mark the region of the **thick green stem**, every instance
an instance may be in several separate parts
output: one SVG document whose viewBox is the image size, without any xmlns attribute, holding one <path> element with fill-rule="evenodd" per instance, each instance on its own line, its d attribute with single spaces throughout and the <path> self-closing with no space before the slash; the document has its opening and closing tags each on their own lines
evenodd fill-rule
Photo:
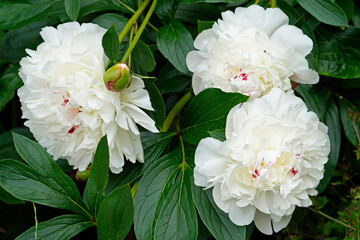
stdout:
<svg viewBox="0 0 360 240">
<path fill-rule="evenodd" d="M 254 4 L 257 5 L 259 4 L 260 0 L 256 0 Z"/>
<path fill-rule="evenodd" d="M 183 108 L 191 98 L 191 92 L 188 92 L 181 98 L 171 110 L 165 120 L 163 126 L 160 130 L 162 132 L 167 132 L 171 125 L 175 117 Z"/>
<path fill-rule="evenodd" d="M 144 20 L 138 30 L 132 42 L 122 58 L 121 62 L 125 62 L 135 46 L 140 37 L 148 22 L 156 6 L 157 2 L 157 0 L 153 0 L 152 4 Z M 143 5 L 147 2 L 146 0 Z"/>
<path fill-rule="evenodd" d="M 277 5 L 276 0 L 271 0 L 271 8 L 275 8 Z"/>
<path fill-rule="evenodd" d="M 119 0 L 116 1 L 118 2 L 129 10 L 130 12 L 135 13 L 135 10 L 130 7 L 121 1 Z M 157 32 L 158 30 L 154 25 L 149 22 L 148 25 L 152 28 Z"/>
<path fill-rule="evenodd" d="M 344 226 L 345 227 L 349 228 L 353 230 L 357 230 L 351 226 L 340 221 L 324 213 L 319 210 L 314 209 L 310 207 L 306 207 L 310 210 L 327 218 L 339 224 Z"/>
<path fill-rule="evenodd" d="M 123 29 L 120 33 L 119 36 L 119 40 L 120 44 L 130 30 L 133 25 L 137 20 L 146 7 L 150 1 L 151 0 L 145 0 L 141 6 L 140 7 L 129 20 Z"/>
</svg>

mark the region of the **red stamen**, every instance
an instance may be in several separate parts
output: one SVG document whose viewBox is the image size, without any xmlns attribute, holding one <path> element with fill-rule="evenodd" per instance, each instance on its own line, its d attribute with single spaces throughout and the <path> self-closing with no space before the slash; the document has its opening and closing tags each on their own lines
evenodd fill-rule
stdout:
<svg viewBox="0 0 360 240">
<path fill-rule="evenodd" d="M 291 172 L 294 176 L 299 172 L 295 170 L 294 167 L 290 170 Z"/>
<path fill-rule="evenodd" d="M 76 130 L 77 126 L 75 125 L 72 127 L 71 128 L 68 132 L 70 134 L 71 134 Z"/>
</svg>

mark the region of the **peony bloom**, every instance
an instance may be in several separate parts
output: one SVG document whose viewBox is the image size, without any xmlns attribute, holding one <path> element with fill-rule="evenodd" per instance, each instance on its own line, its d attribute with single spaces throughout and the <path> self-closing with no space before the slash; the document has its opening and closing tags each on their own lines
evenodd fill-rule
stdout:
<svg viewBox="0 0 360 240">
<path fill-rule="evenodd" d="M 230 219 L 236 224 L 242 226 L 247 225 L 254 221 L 257 228 L 265 234 L 272 234 L 273 230 L 277 232 L 286 227 L 296 206 L 307 207 L 312 203 L 309 197 L 317 194 L 316 187 L 323 176 L 324 168 L 330 149 L 330 145 L 326 126 L 320 122 L 315 113 L 309 112 L 301 99 L 293 95 L 286 94 L 279 89 L 273 89 L 270 93 L 262 97 L 235 107 L 231 110 L 227 118 L 226 131 L 226 140 L 222 142 L 210 137 L 201 140 L 195 152 L 195 163 L 194 176 L 196 185 L 208 188 L 213 187 L 213 198 L 218 207 L 228 214 Z"/>
<path fill-rule="evenodd" d="M 104 53 L 102 45 L 102 37 L 107 30 L 93 24 L 81 24 L 74 22 L 59 25 L 56 29 L 52 27 L 44 27 L 40 33 L 44 41 L 35 51 L 27 49 L 28 57 L 23 58 L 20 63 L 21 67 L 19 74 L 25 84 L 17 91 L 22 104 L 23 118 L 29 119 L 24 124 L 30 128 L 36 139 L 55 159 L 64 158 L 68 160 L 70 164 L 82 171 L 91 163 L 98 143 L 103 136 L 107 135 L 110 154 L 110 168 L 113 173 L 120 173 L 124 164 L 124 156 L 132 162 L 138 161 L 143 162 L 143 152 L 138 128 L 136 123 L 153 132 L 157 131 L 153 121 L 141 108 L 153 111 L 148 93 L 144 88 L 144 84 L 141 78 L 132 75 L 132 84 L 121 92 L 112 92 L 108 91 L 103 81 L 104 69 L 108 59 Z"/>
<path fill-rule="evenodd" d="M 219 88 L 226 92 L 238 92 L 248 96 L 252 99 L 266 94 L 273 88 L 279 88 L 286 92 L 291 90 L 291 80 L 299 83 L 314 84 L 319 81 L 319 75 L 314 71 L 309 69 L 305 56 L 309 54 L 313 46 L 312 40 L 304 34 L 299 28 L 288 24 L 288 17 L 279 9 L 264 9 L 256 4 L 247 8 L 237 7 L 235 13 L 228 11 L 221 14 L 223 19 L 214 24 L 212 28 L 201 32 L 195 40 L 194 44 L 198 51 L 191 51 L 186 58 L 188 69 L 194 73 L 192 82 L 194 93 L 197 94 L 207 88 Z"/>
</svg>

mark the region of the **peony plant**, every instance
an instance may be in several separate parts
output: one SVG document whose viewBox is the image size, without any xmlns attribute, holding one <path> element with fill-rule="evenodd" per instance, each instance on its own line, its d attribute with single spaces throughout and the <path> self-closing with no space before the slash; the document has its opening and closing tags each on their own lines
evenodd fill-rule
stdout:
<svg viewBox="0 0 360 240">
<path fill-rule="evenodd" d="M 77 0 L 49 1 L 3 0 L 0 6 L 0 239 L 221 239 L 356 239 L 359 230 L 357 201 L 360 146 L 358 84 L 360 76 L 360 49 L 357 42 L 360 32 L 360 7 L 356 1 L 305 0 L 213 0 L 159 1 L 155 0 L 83 1 Z"/>
</svg>

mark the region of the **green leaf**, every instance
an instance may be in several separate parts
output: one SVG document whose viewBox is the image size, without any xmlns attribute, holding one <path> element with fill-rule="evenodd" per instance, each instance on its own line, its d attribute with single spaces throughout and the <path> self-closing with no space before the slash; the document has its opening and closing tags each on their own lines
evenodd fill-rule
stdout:
<svg viewBox="0 0 360 240">
<path fill-rule="evenodd" d="M 239 5 L 243 4 L 249 1 L 250 0 L 181 0 L 182 2 L 187 3 L 205 2 L 208 3 L 237 3 Z"/>
<path fill-rule="evenodd" d="M 91 213 L 96 216 L 98 210 L 100 205 L 104 198 L 104 190 L 106 186 L 108 181 L 109 157 L 109 152 L 107 139 L 105 135 L 100 141 L 97 147 L 90 173 L 86 186 L 86 198 L 87 204 Z"/>
<path fill-rule="evenodd" d="M 42 41 L 39 32 L 43 27 L 55 24 L 57 22 L 53 19 L 47 19 L 41 22 L 38 22 L 27 25 L 18 29 L 8 31 L 4 35 L 2 44 L 0 47 L 0 59 L 1 59 L 7 62 L 14 62 L 19 61 L 22 57 L 26 56 L 25 48 L 35 49 Z"/>
<path fill-rule="evenodd" d="M 66 12 L 70 19 L 70 20 L 75 21 L 77 20 L 80 10 L 80 0 L 66 0 L 64 1 L 65 7 Z"/>
<path fill-rule="evenodd" d="M 24 201 L 19 199 L 18 199 L 12 195 L 4 189 L 1 186 L 0 189 L 0 200 L 7 204 L 20 204 L 24 203 Z"/>
<path fill-rule="evenodd" d="M 51 14 L 50 7 L 61 0 L 39 0 L 31 1 L 27 1 L 23 3 L 19 3 L 18 1 L 5 1 L 0 1 L 0 29 L 4 29 L 7 30 L 19 27 L 33 22 L 40 21 L 44 19 Z"/>
<path fill-rule="evenodd" d="M 353 78 L 360 78 L 360 52 L 354 49 L 350 48 L 343 48 L 339 43 L 335 42 L 320 42 L 318 46 L 319 46 L 319 74 L 332 77 L 344 79 Z"/>
<path fill-rule="evenodd" d="M 198 20 L 198 34 L 207 29 L 213 28 L 212 27 L 215 22 L 216 21 L 204 21 Z"/>
<path fill-rule="evenodd" d="M 360 27 L 360 3 L 358 1 L 354 1 L 354 13 L 352 19 L 353 23 L 356 27 Z"/>
<path fill-rule="evenodd" d="M 345 134 L 347 138 L 351 143 L 356 148 L 359 141 L 356 133 L 355 126 L 359 132 L 360 128 L 359 124 L 355 123 L 353 123 L 353 119 L 349 119 L 349 116 L 348 111 L 351 110 L 351 111 L 359 113 L 360 112 L 351 102 L 346 99 L 342 98 L 339 98 L 340 112 L 341 120 L 344 130 Z"/>
<path fill-rule="evenodd" d="M 328 127 L 329 131 L 328 130 L 328 134 L 330 141 L 330 146 L 331 146 L 330 150 L 329 159 L 325 166 L 325 172 L 323 178 L 316 189 L 318 191 L 318 195 L 320 195 L 329 183 L 332 177 L 338 161 L 339 157 L 340 148 L 341 142 L 341 130 L 339 112 L 338 108 L 333 98 L 331 96 L 327 104 L 325 116 L 325 123 Z"/>
<path fill-rule="evenodd" d="M 149 82 L 145 82 L 145 87 L 149 93 L 152 105 L 155 111 L 145 110 L 146 113 L 155 121 L 157 126 L 162 126 L 164 122 L 165 118 L 165 107 L 163 99 L 158 89 L 154 83 Z"/>
<path fill-rule="evenodd" d="M 0 160 L 0 186 L 17 198 L 23 200 L 30 201 L 48 206 L 63 209 L 71 210 L 81 214 L 89 216 L 89 215 L 81 202 L 73 197 L 73 196 L 67 193 L 62 185 L 66 185 L 66 183 L 62 184 L 57 182 L 52 178 L 42 176 L 27 165 L 14 160 Z M 79 191 L 77 193 L 75 197 L 80 197 Z"/>
<path fill-rule="evenodd" d="M 190 73 L 186 65 L 186 56 L 188 52 L 194 49 L 193 44 L 193 40 L 191 35 L 184 25 L 179 21 L 173 18 L 170 23 L 164 27 L 160 28 L 157 34 L 157 45 L 160 51 L 164 56 L 166 58 L 173 64 L 176 69 L 185 74 L 190 75 Z"/>
<path fill-rule="evenodd" d="M 15 93 L 15 91 L 23 85 L 23 83 L 19 76 L 16 74 L 11 72 L 2 76 L 0 79 L 0 112 L 2 111 L 5 106 L 13 97 Z"/>
<path fill-rule="evenodd" d="M 206 89 L 194 97 L 185 109 L 180 123 L 184 141 L 192 144 L 196 144 L 203 138 L 211 136 L 211 132 L 215 131 L 224 130 L 228 112 L 236 105 L 247 100 L 249 98 L 239 93 L 227 93 L 223 92 L 219 89 L 213 88 Z"/>
<path fill-rule="evenodd" d="M 108 239 L 113 240 L 124 239 L 127 235 L 133 223 L 134 211 L 133 201 L 130 189 L 127 185 L 116 189 L 109 195 L 104 199 L 100 206 L 99 211 L 97 216 L 98 238 L 102 240 Z"/>
<path fill-rule="evenodd" d="M 193 24 L 199 20 L 206 21 L 211 21 L 216 20 L 221 17 L 221 10 L 216 6 L 214 4 L 195 1 L 192 3 L 180 3 L 177 9 L 175 16 L 176 19 Z"/>
<path fill-rule="evenodd" d="M 159 0 L 155 9 L 155 11 L 158 16 L 163 23 L 169 23 L 174 16 L 176 9 L 179 3 L 179 0 L 171 0 L 173 1 L 165 0 Z"/>
<path fill-rule="evenodd" d="M 193 181 L 191 171 L 186 164 L 182 164 L 182 154 L 179 148 L 157 160 L 145 173 L 138 186 L 138 190 L 135 196 L 135 219 L 134 223 L 135 233 L 138 239 L 196 239 L 197 235 L 197 221 L 195 208 L 191 193 L 191 185 Z"/>
<path fill-rule="evenodd" d="M 324 122 L 327 104 L 328 100 L 330 96 L 330 91 L 323 89 L 318 89 L 314 90 L 313 86 L 308 84 L 299 84 L 295 89 L 296 92 L 300 94 L 309 110 L 315 112 L 320 120 L 320 121 Z"/>
<path fill-rule="evenodd" d="M 106 55 L 112 62 L 116 63 L 118 54 L 119 54 L 120 46 L 117 29 L 116 28 L 114 23 L 106 32 L 103 37 L 102 41 L 102 45 L 104 49 L 104 51 Z"/>
<path fill-rule="evenodd" d="M 111 27 L 114 23 L 116 28 L 117 29 L 122 30 L 125 26 L 127 23 L 128 19 L 120 15 L 113 13 L 107 13 L 102 15 L 101 15 L 92 20 L 93 23 L 97 24 L 102 27 L 107 29 Z"/>
<path fill-rule="evenodd" d="M 132 52 L 132 58 L 139 66 L 141 68 L 146 72 L 151 72 L 155 69 L 155 65 L 156 65 L 154 57 L 151 51 L 147 45 L 143 42 L 140 39 L 135 46 L 135 47 Z"/>
<path fill-rule="evenodd" d="M 173 137 L 177 134 L 173 132 L 159 133 L 154 133 L 146 131 L 141 133 L 141 138 L 142 144 L 144 151 L 144 163 L 139 163 L 131 164 L 127 163 L 124 168 L 124 171 L 119 174 L 110 174 L 109 181 L 106 189 L 106 193 L 110 192 L 116 188 L 125 184 L 132 182 L 139 177 L 150 167 L 151 167 L 163 152 Z"/>
<path fill-rule="evenodd" d="M 21 128 L 12 128 L 11 131 L 5 132 L 1 134 L 0 135 L 0 160 L 3 159 L 10 159 L 21 160 L 21 159 L 20 155 L 16 152 L 13 141 L 13 137 L 12 132 L 14 132 L 27 136 L 28 138 L 32 138 L 32 135 L 28 128 L 24 127 L 19 127 Z"/>
<path fill-rule="evenodd" d="M 95 225 L 93 222 L 89 221 L 89 219 L 79 215 L 62 215 L 47 221 L 39 223 L 36 230 L 35 226 L 29 229 L 25 232 L 16 238 L 16 240 L 30 240 L 35 239 L 35 231 L 38 239 L 48 239 L 65 240 L 69 239 L 73 237 L 79 233 Z"/>
<path fill-rule="evenodd" d="M 161 70 L 158 76 L 157 87 L 158 85 L 159 90 L 162 94 L 167 93 L 176 92 L 180 92 L 184 90 L 188 85 L 191 81 L 191 78 L 181 73 L 177 70 L 169 63 L 167 63 Z"/>
<path fill-rule="evenodd" d="M 357 49 L 355 50 L 360 51 L 360 47 L 358 43 L 358 41 L 360 37 L 360 27 L 350 26 L 344 31 L 339 31 L 335 36 L 341 43 L 343 47 L 347 47 Z"/>
<path fill-rule="evenodd" d="M 343 10 L 346 14 L 348 20 L 352 19 L 354 12 L 354 6 L 355 8 L 353 0 L 336 0 L 335 3 L 339 5 Z"/>
<path fill-rule="evenodd" d="M 193 185 L 193 196 L 196 208 L 202 221 L 216 239 L 242 240 L 246 240 L 246 227 L 242 226 L 238 226 L 233 223 L 229 218 L 226 213 L 219 209 L 215 203 L 212 196 L 212 189 L 204 190 L 200 187 Z"/>
<path fill-rule="evenodd" d="M 63 173 L 60 168 L 46 151 L 37 143 L 21 135 L 14 133 L 13 138 L 15 147 L 20 156 L 27 162 L 32 169 L 25 169 L 27 173 L 26 178 L 25 176 L 21 176 L 15 171 L 13 175 L 12 184 L 18 183 L 15 177 L 19 177 L 31 185 L 31 182 L 34 182 L 41 187 L 49 194 L 55 194 L 50 192 L 56 192 L 57 195 L 62 195 L 58 198 L 63 198 L 67 205 L 65 209 L 69 209 L 88 216 L 89 214 L 85 205 L 76 186 L 69 176 Z M 18 198 L 31 201 L 31 195 L 26 194 L 27 191 L 24 191 L 24 198 L 20 197 L 22 193 L 24 186 L 17 186 L 16 189 L 20 191 L 17 195 L 13 194 L 13 188 L 10 192 L 5 186 L 4 188 Z M 62 208 L 64 206 L 58 203 L 56 197 L 49 197 L 49 199 L 43 199 L 45 205 Z M 41 185 L 43 180 L 47 183 L 43 186 Z M 29 187 L 34 187 L 35 194 L 37 189 L 33 186 Z M 23 169 L 17 165 L 15 169 L 19 168 Z M 36 170 L 36 175 L 32 175 Z M 41 194 L 39 195 L 40 199 L 42 199 Z"/>
<path fill-rule="evenodd" d="M 336 4 L 334 3 L 330 0 L 297 0 L 300 5 L 318 20 L 321 22 L 331 25 L 336 26 L 346 26 L 347 24 L 347 20 L 345 12 Z"/>
</svg>

